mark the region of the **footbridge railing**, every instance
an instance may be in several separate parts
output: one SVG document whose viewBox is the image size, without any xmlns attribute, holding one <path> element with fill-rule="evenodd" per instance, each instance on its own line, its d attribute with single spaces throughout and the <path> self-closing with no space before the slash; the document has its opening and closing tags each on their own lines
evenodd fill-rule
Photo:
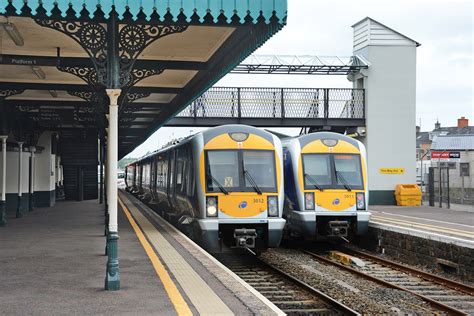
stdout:
<svg viewBox="0 0 474 316">
<path fill-rule="evenodd" d="M 297 127 L 308 126 L 308 127 L 333 125 L 338 126 L 365 126 L 365 89 L 331 88 L 249 88 L 215 87 L 210 89 L 198 98 L 168 123 L 167 126 L 212 126 L 233 123 L 239 123 L 257 126 L 276 126 Z"/>
</svg>

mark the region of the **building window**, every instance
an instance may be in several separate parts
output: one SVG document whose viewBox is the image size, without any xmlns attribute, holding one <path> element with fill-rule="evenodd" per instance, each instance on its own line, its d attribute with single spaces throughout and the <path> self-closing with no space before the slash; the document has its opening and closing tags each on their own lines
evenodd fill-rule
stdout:
<svg viewBox="0 0 474 316">
<path fill-rule="evenodd" d="M 470 172 L 469 163 L 460 163 L 460 176 L 470 176 Z"/>
<path fill-rule="evenodd" d="M 440 166 L 445 168 L 448 167 L 450 169 L 456 169 L 456 163 L 454 162 L 442 162 L 441 161 Z"/>
</svg>

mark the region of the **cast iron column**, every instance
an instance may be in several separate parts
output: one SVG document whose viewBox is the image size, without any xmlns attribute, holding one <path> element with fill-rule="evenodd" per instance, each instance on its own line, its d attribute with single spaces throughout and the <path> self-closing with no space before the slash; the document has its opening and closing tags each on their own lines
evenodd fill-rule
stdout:
<svg viewBox="0 0 474 316">
<path fill-rule="evenodd" d="M 18 162 L 18 190 L 17 207 L 16 218 L 20 218 L 23 216 L 22 211 L 22 160 L 23 142 L 18 142 L 19 151 Z"/>
<path fill-rule="evenodd" d="M 117 187 L 117 171 L 118 149 L 118 98 L 121 92 L 121 89 L 105 89 L 110 99 L 109 114 L 109 124 L 107 142 L 107 162 L 108 166 L 107 171 L 107 193 L 109 220 L 107 240 L 107 252 L 108 256 L 107 269 L 107 273 L 105 281 L 105 290 L 119 290 L 120 288 L 119 266 L 118 253 L 118 246 L 117 242 L 118 238 L 117 205 L 118 192 Z"/>
<path fill-rule="evenodd" d="M 31 154 L 30 158 L 29 177 L 29 211 L 33 211 L 34 209 L 34 186 L 35 176 L 34 178 L 35 170 L 35 156 L 34 154 L 36 150 L 36 147 L 30 145 L 29 149 Z"/>
<path fill-rule="evenodd" d="M 104 187 L 104 182 L 103 157 L 103 139 L 101 136 L 99 144 L 99 167 L 100 171 L 99 187 L 99 203 L 102 204 L 103 204 Z"/>
<path fill-rule="evenodd" d="M 8 136 L 1 135 L 0 137 L 2 145 L 2 177 L 1 184 L 2 184 L 1 188 L 0 213 L 0 226 L 4 226 L 6 223 L 6 152 L 7 148 L 6 143 Z"/>
</svg>

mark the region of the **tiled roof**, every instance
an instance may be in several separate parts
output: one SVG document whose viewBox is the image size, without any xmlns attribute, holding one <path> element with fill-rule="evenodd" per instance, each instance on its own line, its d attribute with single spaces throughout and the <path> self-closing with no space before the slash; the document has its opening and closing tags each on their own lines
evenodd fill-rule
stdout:
<svg viewBox="0 0 474 316">
<path fill-rule="evenodd" d="M 465 134 L 461 135 L 457 135 L 437 136 L 433 138 L 431 149 L 434 150 L 474 150 L 474 134 Z"/>
<path fill-rule="evenodd" d="M 421 146 L 421 144 L 430 144 L 431 142 L 429 134 L 431 132 L 418 132 L 416 135 L 416 144 L 417 148 L 420 148 Z"/>
</svg>

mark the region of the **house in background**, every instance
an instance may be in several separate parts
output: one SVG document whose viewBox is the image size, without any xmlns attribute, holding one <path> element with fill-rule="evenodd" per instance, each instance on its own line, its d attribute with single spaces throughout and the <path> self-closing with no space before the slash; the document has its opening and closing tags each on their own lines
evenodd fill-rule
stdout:
<svg viewBox="0 0 474 316">
<path fill-rule="evenodd" d="M 455 192 L 457 188 L 462 188 L 462 182 L 464 181 L 464 188 L 474 188 L 474 177 L 472 176 L 474 172 L 474 126 L 469 126 L 469 119 L 462 117 L 458 119 L 458 126 L 450 127 L 441 127 L 440 123 L 436 121 L 434 130 L 427 132 L 421 132 L 417 125 L 416 141 L 417 163 L 417 182 L 423 188 L 428 182 L 429 167 L 439 166 L 438 163 L 443 167 L 450 167 L 450 183 Z M 451 151 L 460 152 L 460 158 L 452 161 L 439 161 L 431 155 L 431 151 L 438 152 Z"/>
</svg>

